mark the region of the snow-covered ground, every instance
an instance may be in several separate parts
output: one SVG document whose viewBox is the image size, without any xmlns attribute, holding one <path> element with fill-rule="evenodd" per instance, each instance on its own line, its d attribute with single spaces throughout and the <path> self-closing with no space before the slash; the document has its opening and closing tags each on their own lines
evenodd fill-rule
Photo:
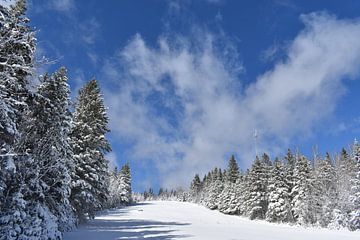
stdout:
<svg viewBox="0 0 360 240">
<path fill-rule="evenodd" d="M 178 202 L 164 201 L 143 202 L 137 205 L 110 211 L 98 216 L 92 221 L 73 232 L 65 234 L 64 240 L 79 240 L 83 239 L 90 240 L 129 239 L 151 239 L 156 240 L 179 239 L 223 240 L 227 239 L 250 240 L 313 240 L 337 240 L 360 239 L 360 231 L 356 232 L 330 230 L 314 228 L 306 228 L 291 226 L 281 224 L 273 224 L 263 221 L 252 221 L 242 217 L 225 215 L 218 212 L 209 210 L 204 207 L 195 204 Z"/>
</svg>

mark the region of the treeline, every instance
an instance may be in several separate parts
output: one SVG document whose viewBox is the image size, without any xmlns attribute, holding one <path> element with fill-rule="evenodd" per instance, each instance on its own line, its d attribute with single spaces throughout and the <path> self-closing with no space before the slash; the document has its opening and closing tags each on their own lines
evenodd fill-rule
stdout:
<svg viewBox="0 0 360 240">
<path fill-rule="evenodd" d="M 10 9 L 0 5 L 0 198 L 0 239 L 62 239 L 62 232 L 72 230 L 77 224 L 95 216 L 96 211 L 121 204 L 129 203 L 131 199 L 131 179 L 129 166 L 125 165 L 120 173 L 115 172 L 110 174 L 105 154 L 112 150 L 105 136 L 109 131 L 107 114 L 97 81 L 92 79 L 79 91 L 74 109 L 70 100 L 70 91 L 66 68 L 61 68 L 53 74 L 45 74 L 39 77 L 40 83 L 34 88 L 29 86 L 29 79 L 35 77 L 35 60 L 36 40 L 34 32 L 29 26 L 29 19 L 25 17 L 26 7 L 26 0 L 18 0 Z"/>
<path fill-rule="evenodd" d="M 351 230 L 360 230 L 360 147 L 356 139 L 349 154 L 345 149 L 333 157 L 327 153 L 325 157 L 316 156 L 311 161 L 299 152 L 294 154 L 289 150 L 284 158 L 271 161 L 268 155 L 264 154 L 260 157 L 256 157 L 250 169 L 244 171 L 240 170 L 234 156 L 230 158 L 227 169 L 215 168 L 201 179 L 197 173 L 192 181 L 188 192 L 180 191 L 169 191 L 173 194 L 160 194 L 147 199 L 187 201 L 201 204 L 211 209 L 216 209 L 226 214 L 245 216 L 251 219 L 263 219 L 271 222 L 297 224 L 305 226 L 316 226 L 337 229 L 347 228 Z M 146 191 L 144 197 L 149 196 Z"/>
<path fill-rule="evenodd" d="M 188 192 L 186 191 L 182 188 L 177 188 L 176 190 L 172 189 L 170 190 L 162 188 L 161 187 L 157 193 L 156 194 L 152 188 L 150 188 L 141 193 L 133 193 L 132 197 L 135 202 L 148 201 L 160 201 L 164 200 L 179 201 L 187 201 L 188 199 Z"/>
<path fill-rule="evenodd" d="M 211 209 L 216 209 L 224 213 L 245 216 L 251 219 L 264 219 L 271 222 L 294 223 L 307 226 L 312 225 L 333 228 L 348 228 L 352 230 L 360 229 L 360 148 L 356 140 L 350 154 L 344 149 L 333 158 L 327 153 L 324 159 L 317 155 L 312 162 L 300 153 L 293 154 L 289 149 L 285 158 L 271 161 L 267 154 L 263 154 L 261 158 L 257 157 L 249 170 L 241 172 L 233 155 L 229 161 L 228 168 L 223 171 L 218 168 L 213 169 L 201 180 L 197 174 L 192 181 L 187 200 L 205 205 Z"/>
</svg>

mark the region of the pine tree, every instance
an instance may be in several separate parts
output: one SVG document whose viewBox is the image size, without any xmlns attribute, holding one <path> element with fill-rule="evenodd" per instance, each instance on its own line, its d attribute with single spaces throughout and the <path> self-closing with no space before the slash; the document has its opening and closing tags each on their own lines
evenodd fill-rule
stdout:
<svg viewBox="0 0 360 240">
<path fill-rule="evenodd" d="M 33 73 L 34 64 L 36 39 L 32 30 L 28 25 L 29 21 L 24 15 L 26 11 L 26 4 L 25 0 L 19 0 L 10 9 L 0 6 L 0 127 L 0 150 L 1 148 L 0 166 L 0 236 L 5 239 L 39 239 L 43 238 L 50 239 L 55 239 L 60 237 L 55 221 L 55 217 L 50 212 L 48 208 L 40 201 L 43 197 L 38 179 L 39 172 L 34 158 L 20 147 L 17 139 L 21 138 L 24 134 L 21 129 L 24 124 L 23 120 L 26 112 L 30 112 L 29 106 L 32 102 L 32 95 L 29 90 L 28 86 L 28 79 Z"/>
<path fill-rule="evenodd" d="M 288 186 L 289 195 L 290 199 L 288 200 L 292 201 L 291 191 L 292 191 L 294 184 L 294 174 L 295 162 L 295 157 L 292 153 L 290 149 L 288 149 L 287 153 L 284 159 L 285 163 L 284 167 L 285 173 L 285 179 Z"/>
<path fill-rule="evenodd" d="M 268 209 L 266 213 L 266 219 L 271 222 L 288 222 L 292 220 L 291 209 L 289 198 L 288 186 L 286 182 L 285 175 L 285 171 L 283 166 L 279 160 L 275 160 L 274 165 L 271 171 L 271 176 L 269 181 L 270 183 L 268 187 L 269 195 L 269 204 Z"/>
<path fill-rule="evenodd" d="M 227 180 L 232 183 L 235 183 L 239 177 L 239 168 L 234 156 L 235 155 L 232 155 L 229 161 L 228 165 L 227 176 Z"/>
<path fill-rule="evenodd" d="M 220 195 L 219 198 L 218 207 L 219 211 L 224 213 L 227 214 L 237 214 L 239 211 L 239 194 L 237 186 L 239 179 L 238 179 L 236 183 L 233 183 L 229 181 L 225 182 L 223 190 Z"/>
<path fill-rule="evenodd" d="M 263 161 L 261 161 L 257 156 L 249 173 L 248 180 L 248 194 L 247 198 L 244 203 L 247 208 L 245 213 L 252 219 L 264 219 L 267 208 L 268 201 L 267 200 L 267 178 L 266 167 Z"/>
<path fill-rule="evenodd" d="M 108 208 L 112 208 L 116 207 L 120 205 L 120 195 L 119 172 L 117 167 L 115 167 L 109 174 L 109 187 L 108 185 L 109 195 L 107 200 L 107 204 L 106 204 Z"/>
<path fill-rule="evenodd" d="M 337 159 L 336 170 L 336 178 L 337 200 L 337 204 L 334 210 L 333 215 L 333 219 L 332 219 L 329 227 L 337 229 L 349 227 L 349 215 L 351 211 L 352 205 L 351 199 L 349 198 L 351 191 L 351 179 L 355 178 L 356 174 L 356 163 L 355 159 L 351 158 L 347 151 L 343 148 L 340 155 L 335 159 Z"/>
<path fill-rule="evenodd" d="M 31 156 L 34 161 L 32 169 L 36 169 L 39 176 L 35 179 L 39 180 L 40 190 L 43 197 L 36 200 L 45 203 L 50 210 L 52 215 L 56 216 L 58 220 L 58 226 L 61 231 L 67 231 L 75 228 L 75 220 L 69 200 L 70 192 L 70 174 L 73 168 L 72 151 L 69 141 L 69 132 L 70 128 L 71 116 L 69 109 L 70 105 L 69 95 L 70 91 L 67 80 L 65 67 L 61 69 L 50 77 L 47 75 L 44 76 L 33 99 L 30 109 L 26 114 L 26 120 L 23 125 L 18 149 L 23 152 L 30 152 Z"/>
<path fill-rule="evenodd" d="M 27 102 L 29 98 L 28 81 L 28 77 L 32 75 L 34 70 L 35 47 L 36 41 L 33 30 L 28 25 L 29 20 L 24 15 L 26 11 L 26 4 L 25 0 L 18 0 L 15 5 L 8 9 L 0 5 L 0 95 L 1 99 L 0 103 L 0 147 L 4 147 L 4 144 L 10 145 L 14 144 L 15 139 L 18 134 L 18 127 L 21 121 L 22 113 L 27 106 Z"/>
<path fill-rule="evenodd" d="M 191 184 L 190 189 L 190 197 L 191 201 L 198 203 L 200 199 L 200 193 L 202 189 L 202 184 L 200 178 L 198 174 L 196 174 Z"/>
<path fill-rule="evenodd" d="M 356 230 L 360 229 L 360 146 L 356 138 L 353 147 L 353 152 L 352 156 L 353 160 L 357 162 L 356 169 L 356 174 L 354 178 L 351 181 L 352 186 L 351 191 L 350 199 L 352 203 L 352 209 L 350 214 L 350 218 L 349 225 L 351 230 Z"/>
<path fill-rule="evenodd" d="M 208 195 L 205 201 L 205 205 L 209 208 L 213 210 L 218 208 L 218 202 L 219 196 L 221 193 L 223 189 L 222 177 L 221 170 L 220 170 L 217 168 L 215 168 L 211 174 L 212 178 L 211 177 L 211 182 L 208 188 Z"/>
<path fill-rule="evenodd" d="M 335 170 L 329 153 L 326 153 L 325 160 L 320 161 L 315 172 L 316 176 L 315 183 L 313 187 L 319 192 L 315 196 L 314 202 L 316 203 L 317 212 L 315 209 L 317 215 L 316 217 L 318 222 L 320 226 L 325 227 L 328 225 L 333 218 L 333 211 L 336 206 L 337 193 L 336 188 L 336 179 Z"/>
<path fill-rule="evenodd" d="M 26 11 L 25 0 L 17 1 L 15 5 L 10 9 L 0 5 L 0 150 L 1 154 L 0 159 L 0 212 L 3 212 L 2 208 L 4 207 L 5 200 L 4 192 L 13 192 L 6 189 L 11 188 L 14 184 L 12 179 L 16 173 L 16 165 L 14 156 L 17 154 L 14 150 L 15 141 L 19 134 L 18 128 L 21 122 L 23 113 L 27 106 L 27 102 L 30 96 L 28 88 L 28 77 L 33 74 L 36 42 L 33 30 L 28 25 L 29 20 L 24 15 Z"/>
<path fill-rule="evenodd" d="M 71 138 L 73 143 L 73 147 L 75 166 L 75 170 L 72 175 L 71 202 L 80 221 L 86 220 L 86 216 L 93 218 L 96 211 L 102 209 L 107 197 L 108 163 L 103 155 L 111 150 L 110 146 L 104 135 L 109 131 L 107 127 L 108 119 L 102 97 L 98 86 L 96 80 L 92 80 L 82 88 L 79 92 L 78 98 L 73 119 L 73 126 L 71 132 Z"/>
<path fill-rule="evenodd" d="M 122 168 L 119 175 L 120 185 L 120 198 L 121 204 L 126 205 L 131 203 L 132 202 L 131 193 L 132 195 L 131 182 L 131 177 L 130 168 L 129 164 L 125 164 Z"/>
<path fill-rule="evenodd" d="M 309 162 L 305 157 L 298 154 L 296 158 L 295 166 L 294 171 L 294 183 L 293 188 L 291 193 L 292 199 L 291 206 L 292 204 L 292 211 L 295 221 L 300 224 L 304 225 L 313 223 L 314 218 L 310 203 L 311 198 L 311 187 L 312 181 L 311 168 Z"/>
</svg>

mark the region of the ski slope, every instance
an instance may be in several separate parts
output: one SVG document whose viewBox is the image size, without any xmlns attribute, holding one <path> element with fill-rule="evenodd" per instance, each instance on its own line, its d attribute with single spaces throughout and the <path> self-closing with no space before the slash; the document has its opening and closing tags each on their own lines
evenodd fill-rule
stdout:
<svg viewBox="0 0 360 240">
<path fill-rule="evenodd" d="M 151 239 L 156 240 L 179 239 L 224 240 L 311 240 L 341 240 L 360 239 L 360 231 L 357 232 L 330 230 L 314 228 L 305 228 L 292 226 L 281 224 L 274 224 L 263 221 L 252 221 L 242 217 L 225 215 L 220 213 L 195 204 L 189 203 L 165 201 L 154 201 L 152 202 L 145 202 L 129 207 L 108 211 L 98 216 L 92 221 L 73 232 L 67 233 L 63 236 L 65 240 L 81 240 L 79 239 L 94 240 L 127 239 Z"/>
</svg>

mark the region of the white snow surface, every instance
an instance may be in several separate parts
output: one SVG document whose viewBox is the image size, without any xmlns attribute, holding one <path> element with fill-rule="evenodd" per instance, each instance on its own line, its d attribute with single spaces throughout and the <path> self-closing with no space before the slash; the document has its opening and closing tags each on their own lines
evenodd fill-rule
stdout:
<svg viewBox="0 0 360 240">
<path fill-rule="evenodd" d="M 351 232 L 347 230 L 332 230 L 317 228 L 307 228 L 282 224 L 275 224 L 264 221 L 253 221 L 243 217 L 226 215 L 219 212 L 210 210 L 202 206 L 196 204 L 171 201 L 152 201 L 148 202 L 144 202 L 125 208 L 107 211 L 99 215 L 87 224 L 82 226 L 74 232 L 65 233 L 64 240 L 79 240 L 83 239 L 90 240 L 131 239 L 148 239 L 159 240 L 176 239 L 227 240 L 307 240 L 317 239 L 336 240 L 360 239 L 360 231 L 355 232 Z"/>
</svg>

